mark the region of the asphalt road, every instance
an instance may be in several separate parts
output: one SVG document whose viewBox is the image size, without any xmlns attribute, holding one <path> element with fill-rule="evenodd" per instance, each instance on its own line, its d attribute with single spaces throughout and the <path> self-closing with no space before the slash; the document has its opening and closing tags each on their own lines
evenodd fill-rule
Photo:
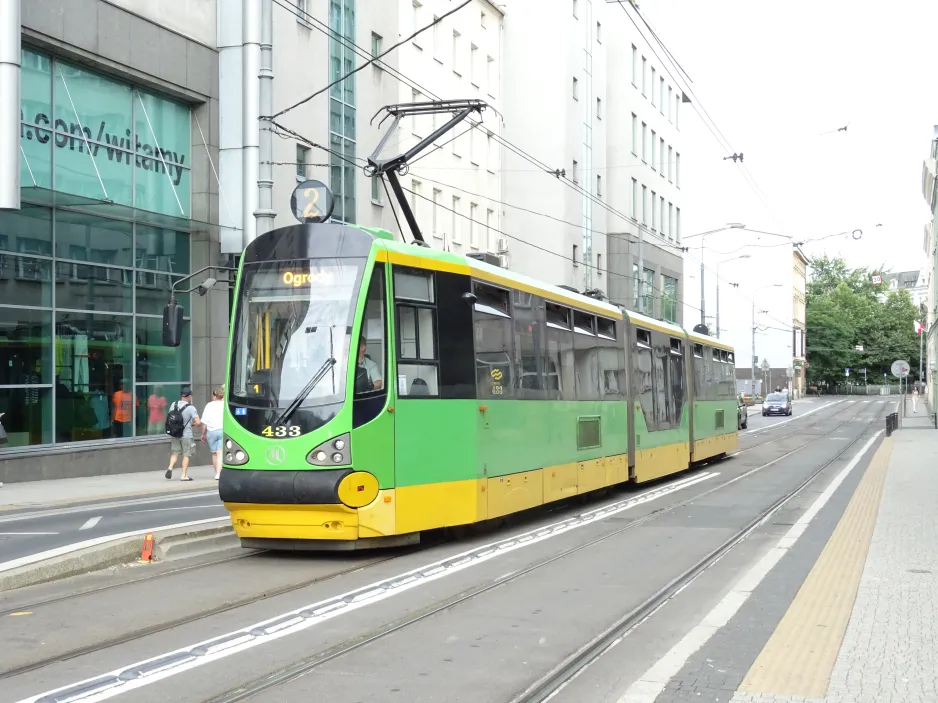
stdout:
<svg viewBox="0 0 938 703">
<path fill-rule="evenodd" d="M 85 681 L 96 696 L 69 700 L 260 702 L 468 701 L 478 703 L 510 701 L 619 618 L 638 607 L 820 470 L 815 480 L 558 694 L 556 701 L 618 701 L 625 690 L 710 611 L 742 573 L 758 562 L 856 455 L 856 469 L 810 526 L 820 540 L 828 534 L 871 456 L 889 406 L 876 399 L 824 398 L 797 405 L 793 418 L 752 417 L 735 456 L 672 479 L 526 515 L 462 540 L 427 547 L 348 556 L 257 554 L 219 563 L 168 566 L 148 572 L 133 568 L 124 573 L 23 589 L 0 598 L 0 621 L 8 647 L 0 663 L 0 700 L 22 701 Z M 738 643 L 742 659 L 759 649 L 751 640 Z M 124 683 L 108 688 L 117 674 Z"/>
<path fill-rule="evenodd" d="M 135 531 L 144 531 L 193 521 L 227 516 L 227 512 L 219 500 L 217 486 L 212 486 L 210 490 L 175 494 L 142 496 L 87 503 L 73 507 L 5 513 L 0 516 L 0 569 L 7 562 L 95 539 Z"/>
</svg>

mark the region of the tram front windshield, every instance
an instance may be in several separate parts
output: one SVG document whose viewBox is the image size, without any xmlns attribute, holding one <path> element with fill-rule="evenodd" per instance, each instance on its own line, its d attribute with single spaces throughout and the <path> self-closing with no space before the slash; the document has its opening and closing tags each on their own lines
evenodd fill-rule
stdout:
<svg viewBox="0 0 938 703">
<path fill-rule="evenodd" d="M 266 262 L 244 266 L 235 319 L 229 399 L 236 404 L 265 408 L 288 408 L 303 392 L 307 394 L 300 407 L 339 406 L 344 402 L 351 328 L 365 260 L 348 258 Z M 306 388 L 321 371 L 326 371 L 312 389 Z M 325 415 L 332 416 L 339 408 L 334 407 Z"/>
</svg>

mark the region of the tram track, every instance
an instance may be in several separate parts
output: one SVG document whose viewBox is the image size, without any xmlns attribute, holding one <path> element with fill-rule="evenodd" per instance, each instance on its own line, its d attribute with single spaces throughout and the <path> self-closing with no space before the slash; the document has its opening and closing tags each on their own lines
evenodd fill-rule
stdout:
<svg viewBox="0 0 938 703">
<path fill-rule="evenodd" d="M 733 535 L 665 586 L 657 591 L 637 607 L 627 613 L 598 635 L 588 641 L 551 671 L 519 694 L 510 699 L 510 703 L 546 703 L 616 644 L 630 634 L 719 561 L 787 503 L 815 481 L 827 468 L 840 459 L 863 439 L 867 439 L 867 429 L 886 414 L 880 411 L 870 419 L 867 427 L 830 459 L 822 464 L 793 489 L 782 496 L 761 512 Z"/>
<path fill-rule="evenodd" d="M 251 696 L 261 691 L 297 678 L 329 661 L 354 651 L 443 611 L 463 603 L 573 554 L 640 526 L 746 478 L 807 448 L 855 420 L 866 408 L 861 404 L 856 404 L 858 411 L 832 429 L 821 434 L 767 462 L 680 501 L 670 504 L 634 520 L 611 532 L 560 553 L 551 558 L 532 565 L 528 568 L 476 588 L 465 591 L 414 616 L 389 624 L 370 634 L 346 642 L 287 667 L 270 682 L 251 692 Z M 230 601 L 219 606 L 64 652 L 42 660 L 0 672 L 0 681 L 66 661 L 152 636 L 179 626 L 202 620 L 324 582 L 401 558 L 416 551 L 411 550 L 370 561 L 333 573 Z M 146 577 L 36 602 L 30 606 L 19 606 L 15 610 L 27 610 L 82 597 L 145 581 Z M 148 578 L 159 578 L 246 558 L 259 557 L 261 553 L 250 553 L 172 569 Z M 232 693 L 232 697 L 211 698 L 211 703 L 234 703 L 250 696 Z M 432 542 L 424 542 L 415 549 L 421 551 L 453 540 L 439 538 Z M 807 436 L 802 430 L 763 442 L 756 446 L 764 446 L 797 435 Z M 590 507 L 589 513 L 603 510 L 609 503 Z M 612 503 L 624 502 L 621 498 Z"/>
<path fill-rule="evenodd" d="M 801 451 L 857 420 L 866 408 L 859 404 L 858 411 L 832 429 L 768 462 L 721 483 L 631 521 L 619 528 L 533 564 L 526 568 L 461 592 L 407 617 L 389 623 L 371 632 L 349 640 L 210 699 L 205 703 L 240 703 L 271 689 L 298 679 L 329 662 L 352 653 L 389 636 L 522 578 L 545 567 L 661 517 L 748 477 Z M 822 465 L 796 487 L 774 502 L 729 539 L 620 620 L 599 637 L 606 637 L 613 631 L 618 638 L 623 628 L 634 629 L 743 540 L 763 522 L 815 480 L 823 471 L 840 458 L 864 436 L 869 428 L 883 413 L 878 413 L 868 421 L 867 426 L 846 446 Z M 514 698 L 511 703 L 533 703 L 547 700 L 546 696 L 530 697 L 537 691 Z M 548 691 L 549 696 L 573 673 Z"/>
<path fill-rule="evenodd" d="M 243 559 L 256 558 L 263 554 L 269 554 L 270 550 L 259 549 L 192 564 L 184 565 L 156 573 L 146 573 L 139 577 L 93 587 L 70 593 L 0 609 L 0 617 L 23 611 L 33 611 L 42 607 L 122 588 L 127 588 L 143 582 L 150 582 L 187 572 L 209 568 L 222 564 Z M 796 430 L 743 448 L 727 455 L 728 459 L 764 446 L 784 440 L 797 435 L 804 435 L 801 431 Z M 570 507 L 570 501 L 559 501 L 558 503 L 545 505 L 545 515 L 561 512 Z M 423 549 L 438 545 L 441 541 L 420 543 L 419 548 Z M 818 412 L 836 407 L 840 403 L 822 407 Z M 774 426 L 768 426 L 759 430 L 771 432 Z M 370 566 L 387 560 L 380 560 L 364 565 Z M 702 462 L 700 466 L 708 465 L 712 462 Z M 313 584 L 302 583 L 298 588 Z M 0 680 L 6 675 L 0 672 Z M 673 474 L 666 479 L 673 479 Z M 16 595 L 15 591 L 8 595 Z"/>
</svg>

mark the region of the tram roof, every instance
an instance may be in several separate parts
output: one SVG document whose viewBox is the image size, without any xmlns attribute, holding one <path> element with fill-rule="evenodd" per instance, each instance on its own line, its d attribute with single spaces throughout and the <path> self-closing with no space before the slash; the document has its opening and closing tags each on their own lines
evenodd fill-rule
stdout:
<svg viewBox="0 0 938 703">
<path fill-rule="evenodd" d="M 381 243 L 386 247 L 388 260 L 394 264 L 468 275 L 483 281 L 539 295 L 553 302 L 560 303 L 615 319 L 623 319 L 622 311 L 614 305 L 570 291 L 561 287 L 548 284 L 518 273 L 463 256 L 424 247 L 417 247 L 396 241 Z"/>
<path fill-rule="evenodd" d="M 693 332 L 688 332 L 689 338 L 693 341 L 717 348 L 729 351 L 735 351 L 734 347 L 723 342 L 722 342 L 714 337 Z"/>
</svg>

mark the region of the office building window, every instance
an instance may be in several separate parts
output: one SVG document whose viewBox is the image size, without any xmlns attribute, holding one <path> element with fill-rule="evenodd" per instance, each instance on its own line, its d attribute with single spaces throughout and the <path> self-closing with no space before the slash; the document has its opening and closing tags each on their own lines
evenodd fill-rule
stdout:
<svg viewBox="0 0 938 703">
<path fill-rule="evenodd" d="M 335 201 L 332 219 L 348 223 L 356 223 L 356 175 L 359 169 L 356 165 L 356 77 L 353 75 L 331 87 L 329 100 L 330 158 L 330 179 Z M 330 61 L 330 79 L 335 80 L 354 69 L 356 58 L 349 43 L 355 41 L 355 0 L 332 0 L 333 10 L 330 14 L 330 27 L 332 34 L 329 41 Z M 336 37 L 340 37 L 347 41 L 341 41 Z"/>
<path fill-rule="evenodd" d="M 673 122 L 673 116 L 672 112 L 673 106 L 673 88 L 670 86 L 668 86 L 668 100 L 667 115 L 669 122 Z"/>
<path fill-rule="evenodd" d="M 374 204 L 382 205 L 382 190 L 381 179 L 375 176 L 371 178 L 371 199 Z"/>
<path fill-rule="evenodd" d="M 673 182 L 674 160 L 673 149 L 670 145 L 668 148 L 668 167 L 667 169 L 669 182 Z"/>
<path fill-rule="evenodd" d="M 681 158 L 680 153 L 675 153 L 675 183 L 676 187 L 680 188 L 680 168 Z"/>
<path fill-rule="evenodd" d="M 572 162 L 572 180 L 575 184 L 579 182 L 578 171 L 578 163 L 575 159 Z"/>
<path fill-rule="evenodd" d="M 662 177 L 664 177 L 665 167 L 666 169 L 665 162 L 666 155 L 665 152 L 665 142 L 662 137 L 659 141 L 659 154 L 658 158 L 659 162 L 659 171 Z"/>
<path fill-rule="evenodd" d="M 632 113 L 632 150 L 633 155 L 638 155 L 638 119 L 636 114 Z"/>
<path fill-rule="evenodd" d="M 660 77 L 660 91 L 659 106 L 660 114 L 663 115 L 665 114 L 666 105 L 665 94 L 665 81 L 664 77 Z"/>
<path fill-rule="evenodd" d="M 651 75 L 650 90 L 651 94 L 650 97 L 652 105 L 655 106 L 655 92 L 657 73 L 656 69 L 653 66 L 651 69 Z"/>
<path fill-rule="evenodd" d="M 674 239 L 675 230 L 674 229 L 674 219 L 673 204 L 669 202 L 668 205 L 668 229 L 669 239 Z"/>
<path fill-rule="evenodd" d="M 652 170 L 656 170 L 657 162 L 657 157 L 655 147 L 657 139 L 657 135 L 655 130 L 651 130 L 651 166 Z"/>
<path fill-rule="evenodd" d="M 597 195 L 598 197 L 602 197 L 602 177 L 601 175 L 597 175 L 596 180 L 597 178 L 597 183 L 596 187 L 597 191 Z"/>
<path fill-rule="evenodd" d="M 638 183 L 636 179 L 632 177 L 631 181 L 632 185 L 631 210 L 631 215 L 633 220 L 638 221 Z"/>
<path fill-rule="evenodd" d="M 657 195 L 655 191 L 651 191 L 651 229 L 653 232 L 657 231 Z"/>
<path fill-rule="evenodd" d="M 572 82 L 572 95 L 574 100 L 578 100 L 578 79 L 575 77 L 573 77 Z"/>
<path fill-rule="evenodd" d="M 602 26 L 600 22 L 596 22 L 596 38 L 598 43 L 602 43 Z"/>
<path fill-rule="evenodd" d="M 461 206 L 461 199 L 456 196 L 452 196 L 452 242 L 455 244 L 460 244 L 461 242 L 462 225 Z"/>
<path fill-rule="evenodd" d="M 382 37 L 376 33 L 372 32 L 371 37 L 371 54 L 372 58 L 376 58 L 381 55 L 382 51 Z"/>
<path fill-rule="evenodd" d="M 296 175 L 298 181 L 303 181 L 309 178 L 309 165 L 310 149 L 307 147 L 298 145 L 296 148 Z"/>
<path fill-rule="evenodd" d="M 663 320 L 673 323 L 677 323 L 677 312 L 678 280 L 662 274 L 662 294 L 661 315 Z"/>
<path fill-rule="evenodd" d="M 638 81 L 638 54 L 636 46 L 632 44 L 631 48 L 632 58 L 632 82 L 633 86 L 637 87 Z"/>
<path fill-rule="evenodd" d="M 642 185 L 642 224 L 647 226 L 648 222 L 647 213 L 647 187 L 644 185 Z"/>
<path fill-rule="evenodd" d="M 469 239 L 470 246 L 474 249 L 478 249 L 479 245 L 478 239 L 479 231 L 481 226 L 478 220 L 478 205 L 475 203 L 470 203 L 470 213 L 469 230 L 470 234 Z"/>
<path fill-rule="evenodd" d="M 434 188 L 432 192 L 432 232 L 435 237 L 439 238 L 443 238 L 442 221 L 442 190 Z"/>
<path fill-rule="evenodd" d="M 602 99 L 597 97 L 596 102 L 596 115 L 597 119 L 602 119 Z"/>
<path fill-rule="evenodd" d="M 642 158 L 643 162 L 647 163 L 648 159 L 647 146 L 647 126 L 643 121 L 642 126 Z"/>
<path fill-rule="evenodd" d="M 415 32 L 422 26 L 423 8 L 422 4 L 416 0 L 413 1 L 412 8 L 412 17 L 413 27 L 412 31 Z M 419 34 L 413 38 L 412 42 L 415 47 L 422 48 L 423 35 Z"/>
<path fill-rule="evenodd" d="M 451 59 L 453 72 L 458 75 L 462 75 L 461 52 L 461 36 L 459 32 L 454 30 L 452 38 L 452 55 Z"/>
<path fill-rule="evenodd" d="M 479 74 L 480 72 L 478 65 L 479 48 L 474 44 L 470 44 L 470 80 L 471 84 L 478 88 L 479 84 L 480 78 Z"/>
<path fill-rule="evenodd" d="M 643 55 L 642 60 L 642 95 L 647 97 L 647 60 Z"/>
<path fill-rule="evenodd" d="M 675 217 L 675 236 L 678 243 L 680 243 L 681 239 L 681 212 L 679 207 L 677 207 Z"/>
</svg>

